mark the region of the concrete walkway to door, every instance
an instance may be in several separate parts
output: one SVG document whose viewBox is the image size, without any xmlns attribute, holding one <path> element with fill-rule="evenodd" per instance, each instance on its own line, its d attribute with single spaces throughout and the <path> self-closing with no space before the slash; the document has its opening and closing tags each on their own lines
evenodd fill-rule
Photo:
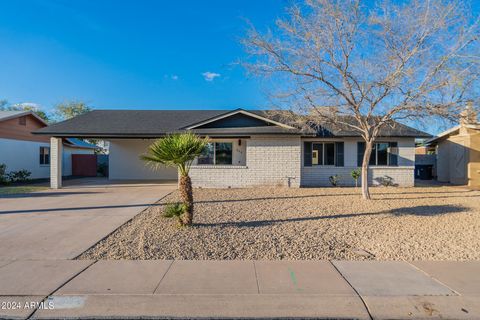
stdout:
<svg viewBox="0 0 480 320">
<path fill-rule="evenodd" d="M 73 259 L 140 212 L 175 189 L 177 183 L 157 183 L 108 181 L 100 178 L 87 178 L 66 181 L 63 189 L 40 192 L 22 195 L 8 195 L 0 197 L 0 260 L 37 259 Z"/>
</svg>

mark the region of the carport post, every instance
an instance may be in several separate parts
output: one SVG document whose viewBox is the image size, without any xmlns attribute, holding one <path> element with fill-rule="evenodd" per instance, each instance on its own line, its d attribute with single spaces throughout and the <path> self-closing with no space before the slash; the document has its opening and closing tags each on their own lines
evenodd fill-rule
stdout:
<svg viewBox="0 0 480 320">
<path fill-rule="evenodd" d="M 51 137 L 50 142 L 50 185 L 52 189 L 58 189 L 62 188 L 62 166 L 63 150 L 63 146 L 62 139 L 55 137 Z"/>
</svg>

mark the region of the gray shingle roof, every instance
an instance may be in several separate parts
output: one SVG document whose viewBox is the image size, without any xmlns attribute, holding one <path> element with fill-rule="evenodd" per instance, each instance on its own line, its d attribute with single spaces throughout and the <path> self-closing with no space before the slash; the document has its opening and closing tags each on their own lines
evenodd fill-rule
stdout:
<svg viewBox="0 0 480 320">
<path fill-rule="evenodd" d="M 96 110 L 38 130 L 33 133 L 53 136 L 66 137 L 126 137 L 130 138 L 139 137 L 157 137 L 170 133 L 181 132 L 187 127 L 231 112 L 234 110 Z M 325 125 L 316 131 L 312 130 L 289 129 L 277 126 L 228 128 L 199 128 L 192 130 L 197 133 L 214 136 L 224 136 L 266 134 L 287 134 L 330 137 L 360 136 L 358 133 L 349 128 L 342 128 L 338 126 Z M 389 128 L 385 128 L 382 133 L 383 136 L 425 137 L 431 135 L 401 124 Z M 270 115 L 267 111 L 254 110 L 247 111 L 270 119 Z"/>
<path fill-rule="evenodd" d="M 429 134 L 398 122 L 393 122 L 392 124 L 386 125 L 380 129 L 379 136 L 384 137 L 403 137 L 426 138 L 431 137 L 431 135 Z M 322 125 L 320 129 L 317 130 L 317 136 L 328 137 L 354 137 L 359 136 L 358 131 L 351 127 L 346 125 L 326 123 Z M 344 118 L 343 121 L 348 122 L 355 125 L 358 122 L 352 117 L 348 119 Z"/>
</svg>

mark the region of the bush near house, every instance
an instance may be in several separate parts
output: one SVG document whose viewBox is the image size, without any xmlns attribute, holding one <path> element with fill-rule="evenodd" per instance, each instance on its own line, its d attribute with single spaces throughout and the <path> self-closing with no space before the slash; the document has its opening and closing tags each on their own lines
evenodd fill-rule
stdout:
<svg viewBox="0 0 480 320">
<path fill-rule="evenodd" d="M 358 187 L 358 179 L 360 178 L 361 174 L 361 169 L 355 169 L 351 171 L 351 175 L 352 177 L 355 181 L 355 186 Z"/>
<path fill-rule="evenodd" d="M 341 178 L 337 175 L 334 175 L 329 177 L 329 180 L 333 187 L 334 185 L 334 187 L 338 186 L 340 179 Z"/>
<path fill-rule="evenodd" d="M 6 184 L 8 181 L 6 175 L 6 168 L 7 168 L 5 164 L 0 164 L 0 184 Z"/>
<path fill-rule="evenodd" d="M 18 182 L 24 182 L 28 181 L 31 174 L 31 172 L 25 169 L 20 170 L 16 171 L 12 171 L 8 173 L 6 173 L 7 167 L 5 164 L 0 164 L 0 184 L 8 184 Z"/>
</svg>

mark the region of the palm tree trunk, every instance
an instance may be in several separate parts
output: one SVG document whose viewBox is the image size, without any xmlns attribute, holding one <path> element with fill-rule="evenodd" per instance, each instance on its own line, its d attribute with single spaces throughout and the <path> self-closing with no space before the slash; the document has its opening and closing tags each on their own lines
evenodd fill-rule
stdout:
<svg viewBox="0 0 480 320">
<path fill-rule="evenodd" d="M 361 181 L 362 191 L 362 198 L 366 200 L 372 199 L 371 198 L 368 183 L 368 172 L 369 164 L 373 146 L 373 142 L 371 141 L 367 141 L 369 142 L 366 142 L 364 155 L 362 163 Z"/>
<path fill-rule="evenodd" d="M 192 225 L 193 219 L 193 194 L 191 180 L 189 176 L 187 175 L 181 175 L 180 178 L 179 185 L 179 189 L 182 200 L 186 206 L 186 211 L 184 215 L 183 220 L 184 225 Z"/>
</svg>

